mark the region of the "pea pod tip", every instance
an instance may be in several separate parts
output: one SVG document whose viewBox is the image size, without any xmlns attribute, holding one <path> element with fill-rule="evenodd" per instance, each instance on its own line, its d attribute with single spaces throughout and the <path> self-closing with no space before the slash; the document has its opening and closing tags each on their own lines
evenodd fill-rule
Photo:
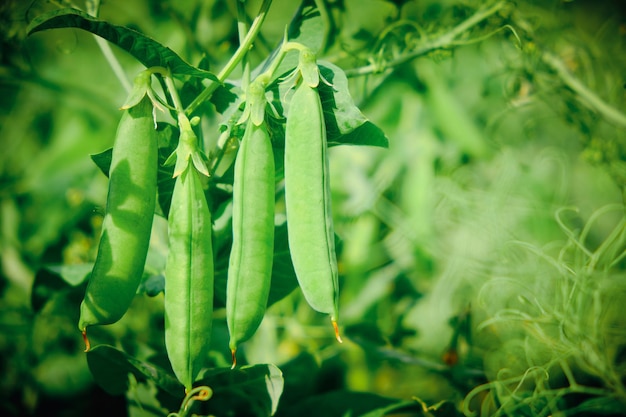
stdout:
<svg viewBox="0 0 626 417">
<path fill-rule="evenodd" d="M 237 363 L 236 354 L 237 349 L 236 348 L 232 348 L 231 351 L 232 360 L 232 364 L 231 369 L 235 369 Z"/>
<path fill-rule="evenodd" d="M 90 342 L 87 336 L 87 332 L 86 328 L 83 328 L 81 331 L 81 335 L 82 335 L 85 346 L 84 352 L 89 352 L 90 350 Z"/>
<path fill-rule="evenodd" d="M 343 343 L 343 341 L 340 335 L 337 321 L 335 319 L 331 319 L 336 339 L 339 343 Z"/>
</svg>

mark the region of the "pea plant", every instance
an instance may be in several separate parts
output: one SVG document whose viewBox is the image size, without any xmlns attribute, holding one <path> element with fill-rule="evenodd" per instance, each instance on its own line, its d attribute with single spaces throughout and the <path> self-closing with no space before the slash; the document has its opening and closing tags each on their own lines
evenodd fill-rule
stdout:
<svg viewBox="0 0 626 417">
<path fill-rule="evenodd" d="M 158 388 L 181 400 L 179 411 L 169 414 L 183 416 L 195 412 L 219 414 L 211 398 L 251 395 L 250 390 L 258 397 L 254 414 L 269 415 L 276 411 L 283 384 L 280 371 L 273 365 L 254 364 L 238 365 L 236 350 L 256 333 L 268 306 L 287 296 L 298 285 L 312 309 L 330 316 L 329 330 L 341 344 L 338 272 L 330 192 L 330 176 L 327 149 L 329 145 L 387 146 L 387 139 L 381 130 L 366 120 L 350 97 L 345 74 L 338 66 L 317 59 L 319 44 L 305 24 L 319 18 L 314 5 L 303 3 L 276 49 L 257 67 L 252 69 L 248 56 L 272 1 L 265 0 L 248 28 L 243 1 L 238 1 L 241 45 L 220 73 L 187 63 L 172 50 L 134 30 L 96 18 L 98 2 L 90 2 L 86 11 L 66 7 L 34 18 L 28 31 L 31 35 L 44 30 L 74 27 L 90 32 L 122 48 L 147 68 L 137 74 L 124 104 L 113 148 L 92 158 L 109 178 L 108 196 L 98 251 L 80 308 L 78 328 L 83 334 L 88 362 L 96 380 L 108 391 L 116 392 L 118 383 L 127 386 L 127 374 L 154 382 Z M 112 346 L 93 343 L 89 333 L 92 326 L 109 325 L 123 318 L 142 283 L 155 213 L 167 218 L 168 250 L 161 287 L 152 288 L 152 295 L 164 292 L 164 339 L 169 366 L 164 369 L 137 360 Z M 212 322 L 216 309 L 225 308 L 232 361 L 231 368 L 216 367 L 211 352 Z M 209 102 L 222 120 L 206 132 L 201 126 Z M 285 223 L 276 225 L 276 202 L 284 200 Z M 219 134 L 215 148 L 206 149 L 199 137 Z M 288 251 L 277 252 L 275 240 L 288 238 Z M 213 226 L 216 221 L 228 221 L 227 231 L 216 233 Z M 104 368 L 119 366 L 121 360 L 124 370 L 114 378 Z M 229 78 L 238 67 L 242 75 L 236 82 Z M 276 258 L 282 258 L 282 271 L 273 266 Z M 219 270 L 225 254 L 229 254 L 227 267 Z M 206 402 L 205 409 L 193 408 L 192 403 Z"/>
<path fill-rule="evenodd" d="M 146 2 L 180 25 L 175 32 L 148 36 L 105 1 L 47 1 L 45 10 L 29 9 L 27 35 L 33 41 L 52 31 L 93 35 L 110 72 L 125 92 L 117 99 L 113 145 L 90 158 L 107 179 L 106 201 L 90 260 L 60 267 L 43 266 L 34 277 L 31 304 L 40 317 L 52 295 L 62 293 L 76 310 L 71 331 L 92 380 L 109 395 L 124 399 L 132 416 L 382 416 L 390 414 L 435 416 L 484 415 L 555 415 L 562 410 L 616 410 L 625 404 L 623 369 L 616 369 L 604 346 L 623 357 L 623 320 L 615 307 L 624 287 L 620 280 L 600 285 L 594 277 L 614 275 L 624 262 L 625 223 L 622 219 L 608 237 L 599 231 L 623 206 L 614 202 L 585 221 L 574 217 L 562 195 L 567 186 L 544 186 L 555 178 L 551 167 L 562 159 L 536 151 L 528 133 L 553 137 L 553 130 L 569 131 L 571 118 L 589 133 L 608 120 L 615 133 L 626 125 L 626 117 L 575 77 L 576 62 L 541 40 L 540 15 L 554 27 L 563 26 L 533 2 L 492 1 L 449 5 L 443 2 L 315 0 L 283 2 L 269 0 L 216 2 L 211 11 L 227 9 L 231 35 L 214 51 L 188 31 L 203 29 L 198 16 L 210 7 L 196 1 L 190 18 L 163 2 Z M 481 93 L 486 104 L 471 104 L 487 126 L 481 131 L 434 68 L 470 44 L 480 49 L 464 56 L 463 76 L 488 73 Z M 337 381 L 331 367 L 342 368 L 346 358 L 364 368 L 375 362 L 387 393 L 401 384 L 399 374 L 415 382 L 437 380 L 427 402 L 413 395 L 421 389 L 404 387 L 403 398 L 351 389 L 377 381 Z M 584 151 L 607 165 L 624 192 L 623 149 L 594 137 Z M 373 155 L 391 155 L 354 175 L 337 175 L 332 157 Z M 391 10 L 380 27 L 367 28 L 369 15 L 344 37 L 362 2 L 365 10 Z M 367 195 L 348 209 L 336 210 L 354 181 L 366 183 Z M 300 321 L 295 303 L 316 325 L 290 328 L 288 319 L 277 326 L 273 308 Z M 283 364 L 254 353 L 265 345 L 287 351 Z M 507 68 L 484 69 L 494 54 L 507 55 Z M 559 116 L 555 123 L 535 123 L 550 112 L 536 103 L 546 101 Z M 506 75 L 507 109 L 502 109 L 501 87 L 494 87 L 499 72 Z M 295 355 L 293 335 L 310 342 L 308 352 Z M 283 22 L 271 14 L 287 3 L 295 12 Z M 370 102 L 379 113 L 376 124 L 365 116 Z M 271 326 L 285 341 L 271 340 L 263 326 Z M 474 85 L 459 81 L 453 91 L 473 91 Z M 542 239 L 564 239 L 566 243 L 539 246 Z M 147 315 L 120 331 L 139 310 Z M 598 335 L 584 336 L 592 321 Z M 359 299 L 344 304 L 346 290 Z M 469 249 L 455 242 L 479 241 Z M 486 137 L 498 138 L 499 153 Z M 354 370 L 349 377 L 368 379 Z M 562 178 L 570 175 L 562 162 Z M 190 30 L 186 18 L 197 23 Z"/>
</svg>

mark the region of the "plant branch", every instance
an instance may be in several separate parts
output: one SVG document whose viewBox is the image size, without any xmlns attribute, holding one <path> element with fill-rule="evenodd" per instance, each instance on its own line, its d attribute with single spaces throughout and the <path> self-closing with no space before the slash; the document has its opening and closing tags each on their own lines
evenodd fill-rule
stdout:
<svg viewBox="0 0 626 417">
<path fill-rule="evenodd" d="M 245 38 L 248 31 L 247 22 L 247 16 L 245 10 L 245 6 L 243 1 L 237 1 L 237 5 L 238 23 L 237 25 L 238 29 L 239 43 L 242 44 L 245 42 Z M 250 82 L 250 66 L 249 59 L 246 53 L 241 60 L 242 70 L 242 88 L 245 92 Z"/>
<path fill-rule="evenodd" d="M 455 46 L 455 40 L 462 34 L 499 11 L 505 6 L 506 1 L 500 1 L 487 8 L 481 8 L 473 15 L 443 35 L 435 39 L 427 41 L 418 48 L 405 54 L 399 56 L 383 64 L 374 63 L 366 66 L 345 70 L 346 77 L 353 77 L 382 72 L 389 68 L 398 66 L 436 50 L 445 48 Z"/>
<path fill-rule="evenodd" d="M 626 115 L 610 105 L 603 100 L 595 93 L 585 85 L 569 71 L 561 60 L 553 54 L 547 52 L 542 55 L 543 61 L 556 72 L 568 88 L 578 95 L 582 102 L 589 108 L 596 111 L 601 114 L 609 121 L 623 128 L 626 127 Z"/>
<path fill-rule="evenodd" d="M 209 98 L 218 87 L 225 80 L 241 61 L 251 47 L 264 21 L 272 1 L 273 0 L 264 0 L 259 11 L 243 41 L 221 72 L 217 75 L 218 81 L 212 81 L 189 105 L 185 111 L 187 115 L 191 115 L 203 102 Z"/>
</svg>

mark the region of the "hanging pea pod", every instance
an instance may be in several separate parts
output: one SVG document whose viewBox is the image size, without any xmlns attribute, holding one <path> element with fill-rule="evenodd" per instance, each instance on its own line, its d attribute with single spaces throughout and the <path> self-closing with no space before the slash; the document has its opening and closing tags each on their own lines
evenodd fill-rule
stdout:
<svg viewBox="0 0 626 417">
<path fill-rule="evenodd" d="M 86 336 L 86 326 L 115 323 L 124 315 L 133 300 L 142 276 L 147 255 L 156 200 L 157 170 L 157 135 L 152 114 L 153 106 L 147 95 L 134 91 L 130 94 L 134 101 L 124 106 L 124 112 L 118 126 L 111 159 L 107 204 L 97 256 L 80 310 L 79 329 L 83 332 L 88 350 L 89 346 Z M 149 77 L 143 73 L 136 77 L 144 82 L 135 83 L 136 89 L 143 89 L 144 94 Z"/>
<path fill-rule="evenodd" d="M 214 265 L 212 245 L 212 227 L 211 216 L 204 192 L 196 162 L 201 161 L 196 138 L 190 125 L 182 123 L 180 141 L 176 155 L 177 161 L 175 174 L 176 178 L 168 219 L 169 252 L 165 272 L 165 341 L 167 353 L 176 376 L 189 392 L 202 369 L 209 366 L 209 350 L 212 322 L 213 307 Z M 178 117 L 184 121 L 186 117 Z"/>
<path fill-rule="evenodd" d="M 270 290 L 273 256 L 274 234 L 275 174 L 273 150 L 268 132 L 264 120 L 265 103 L 263 86 L 253 82 L 249 88 L 247 107 L 251 108 L 244 136 L 239 149 L 235 163 L 232 224 L 233 230 L 233 241 L 229 263 L 226 302 L 227 323 L 230 335 L 229 347 L 231 349 L 234 367 L 236 363 L 236 351 L 238 346 L 250 338 L 258 328 L 264 316 Z M 255 109 L 260 106 L 260 111 Z"/>
<path fill-rule="evenodd" d="M 289 246 L 294 267 L 299 284 L 306 299 L 313 309 L 330 315 L 337 339 L 341 341 L 338 331 L 338 274 L 334 240 L 334 230 L 332 218 L 326 132 L 322 106 L 317 89 L 311 86 L 319 84 L 319 74 L 316 84 L 310 65 L 300 65 L 299 69 L 302 75 L 302 80 L 296 88 L 289 105 L 285 135 L 285 198 Z M 301 64 L 310 62 L 308 54 L 303 61 L 301 53 Z"/>
<path fill-rule="evenodd" d="M 211 235 L 211 217 L 197 170 L 190 163 L 187 168 L 177 177 L 174 188 L 168 222 L 169 250 L 165 273 L 165 339 L 167 352 L 174 371 L 180 382 L 189 390 L 202 368 L 208 366 L 208 356 L 212 324 L 214 271 Z"/>
</svg>

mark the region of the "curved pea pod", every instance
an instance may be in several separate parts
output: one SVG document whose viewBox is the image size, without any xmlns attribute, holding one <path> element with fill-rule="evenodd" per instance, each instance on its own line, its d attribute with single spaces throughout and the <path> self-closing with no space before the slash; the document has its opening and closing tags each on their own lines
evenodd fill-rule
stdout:
<svg viewBox="0 0 626 417">
<path fill-rule="evenodd" d="M 158 160 L 157 139 L 152 113 L 152 104 L 146 95 L 134 106 L 125 110 L 119 123 L 113 149 L 110 169 L 107 204 L 97 256 L 80 309 L 79 328 L 85 334 L 87 326 L 101 324 L 110 324 L 117 321 L 125 314 L 135 295 L 143 273 L 148 250 L 156 199 L 156 195 Z"/>
<path fill-rule="evenodd" d="M 302 81 L 296 88 L 291 100 L 285 129 L 285 198 L 289 246 L 294 267 L 298 281 L 305 298 L 313 309 L 330 315 L 337 339 L 341 341 L 338 332 L 337 322 L 338 314 L 338 274 L 334 240 L 334 233 L 331 206 L 326 130 L 320 98 L 316 89 Z"/>
<path fill-rule="evenodd" d="M 165 341 L 167 353 L 176 376 L 189 392 L 201 369 L 208 366 L 213 306 L 214 264 L 212 247 L 211 224 L 211 217 L 198 172 L 189 160 L 186 168 L 176 178 L 168 220 L 168 229 L 169 251 L 165 271 L 165 295 L 164 299 L 165 317 Z"/>
<path fill-rule="evenodd" d="M 229 263 L 226 299 L 226 311 L 230 340 L 229 344 L 233 357 L 233 367 L 236 363 L 236 351 L 239 344 L 244 342 L 252 336 L 260 324 L 265 312 L 270 289 L 273 257 L 274 233 L 275 175 L 273 150 L 267 128 L 263 121 L 258 127 L 250 117 L 235 161 L 232 226 L 233 230 L 233 241 Z"/>
</svg>

